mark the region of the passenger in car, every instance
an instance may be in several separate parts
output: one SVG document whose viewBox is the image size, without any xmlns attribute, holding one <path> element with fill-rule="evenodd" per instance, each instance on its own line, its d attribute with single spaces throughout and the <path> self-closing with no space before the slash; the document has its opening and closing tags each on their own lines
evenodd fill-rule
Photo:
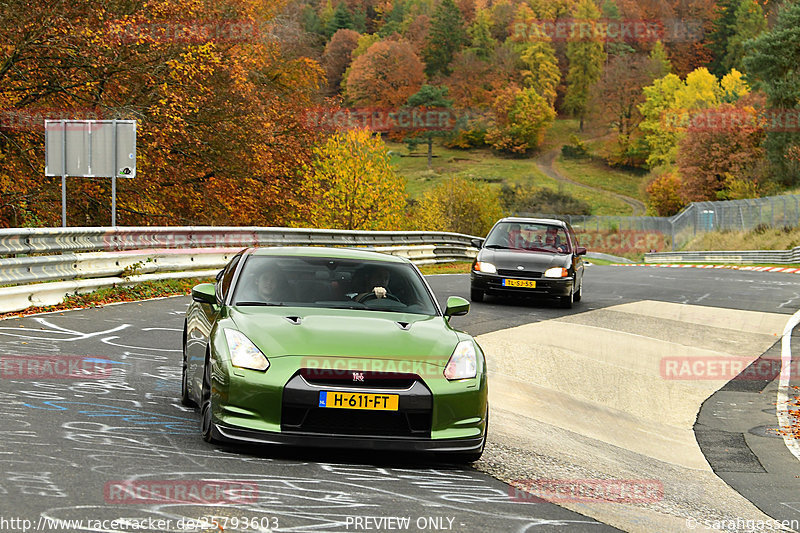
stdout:
<svg viewBox="0 0 800 533">
<path fill-rule="evenodd" d="M 287 278 L 283 273 L 277 270 L 270 269 L 261 272 L 256 280 L 255 286 L 257 295 L 260 300 L 268 302 L 276 302 L 291 301 L 295 300 L 295 296 L 294 291 Z"/>
</svg>

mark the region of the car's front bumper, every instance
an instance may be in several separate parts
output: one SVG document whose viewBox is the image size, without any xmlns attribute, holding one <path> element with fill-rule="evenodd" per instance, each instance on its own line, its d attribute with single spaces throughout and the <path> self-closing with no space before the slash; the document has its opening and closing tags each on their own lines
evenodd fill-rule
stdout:
<svg viewBox="0 0 800 533">
<path fill-rule="evenodd" d="M 325 378 L 317 381 L 302 376 L 302 358 L 292 356 L 275 358 L 266 373 L 232 368 L 227 361 L 221 362 L 215 358 L 212 374 L 212 420 L 219 440 L 308 446 L 419 451 L 470 452 L 481 448 L 485 434 L 487 406 L 487 379 L 481 354 L 480 370 L 477 378 L 453 381 L 445 380 L 440 366 L 421 364 L 413 366 L 418 370 L 409 383 L 390 387 L 382 381 L 371 383 L 370 372 L 365 373 L 365 382 L 359 386 Z M 338 391 L 344 392 L 396 394 L 399 398 L 398 411 L 383 411 L 327 408 L 319 407 L 320 391 Z M 358 359 L 319 358 L 320 369 L 343 362 L 354 371 L 375 366 L 378 362 Z"/>
<path fill-rule="evenodd" d="M 453 453 L 474 452 L 480 450 L 485 439 L 484 435 L 471 438 L 443 439 L 380 437 L 329 435 L 258 431 L 243 428 L 214 424 L 217 438 L 224 441 L 232 442 L 273 445 L 287 445 L 301 447 L 313 447 L 359 449 L 396 451 Z"/>
<path fill-rule="evenodd" d="M 529 278 L 520 276 L 519 278 L 512 278 L 508 276 L 481 273 L 472 271 L 470 279 L 472 289 L 482 291 L 489 294 L 504 295 L 502 294 L 512 295 L 554 297 L 568 296 L 573 292 L 574 280 L 572 276 L 561 278 Z M 503 279 L 523 279 L 537 282 L 535 288 L 517 287 L 509 287 L 503 285 Z"/>
</svg>

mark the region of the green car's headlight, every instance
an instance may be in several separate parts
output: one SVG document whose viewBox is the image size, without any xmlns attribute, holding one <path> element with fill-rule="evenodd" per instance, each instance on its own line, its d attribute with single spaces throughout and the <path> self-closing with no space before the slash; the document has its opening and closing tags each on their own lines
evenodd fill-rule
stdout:
<svg viewBox="0 0 800 533">
<path fill-rule="evenodd" d="M 239 331 L 231 329 L 224 329 L 232 364 L 237 367 L 255 370 L 264 371 L 269 368 L 269 362 L 266 357 L 244 334 Z"/>
<path fill-rule="evenodd" d="M 477 375 L 477 356 L 472 340 L 466 340 L 458 343 L 445 368 L 444 375 L 448 380 L 453 380 L 473 378 Z"/>
</svg>

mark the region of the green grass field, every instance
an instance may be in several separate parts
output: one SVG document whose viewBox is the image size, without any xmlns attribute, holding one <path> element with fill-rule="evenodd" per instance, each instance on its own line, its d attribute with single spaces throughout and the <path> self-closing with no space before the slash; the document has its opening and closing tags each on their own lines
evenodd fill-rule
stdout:
<svg viewBox="0 0 800 533">
<path fill-rule="evenodd" d="M 589 204 L 594 214 L 619 215 L 631 214 L 631 207 L 613 196 L 600 193 L 575 185 L 558 181 L 547 176 L 539 170 L 533 158 L 522 159 L 501 157 L 487 149 L 461 150 L 444 148 L 440 145 L 434 145 L 432 167 L 428 169 L 425 147 L 421 146 L 411 155 L 404 143 L 386 142 L 393 157 L 391 161 L 407 181 L 407 192 L 411 198 L 418 199 L 424 191 L 443 180 L 452 176 L 481 180 L 498 189 L 504 184 L 511 186 L 517 185 L 542 187 L 567 193 Z"/>
<path fill-rule="evenodd" d="M 559 157 L 555 165 L 561 172 L 576 181 L 598 188 L 631 197 L 644 202 L 646 198 L 644 191 L 644 187 L 648 179 L 648 175 L 644 173 L 639 174 L 632 172 L 610 168 L 602 162 L 590 159 L 568 159 Z"/>
<path fill-rule="evenodd" d="M 421 145 L 410 155 L 406 145 L 401 143 L 386 142 L 392 156 L 391 161 L 407 180 L 407 193 L 413 198 L 419 198 L 424 191 L 444 179 L 454 176 L 480 180 L 499 188 L 503 184 L 526 184 L 538 182 L 540 178 L 546 178 L 536 167 L 532 159 L 517 159 L 500 157 L 493 154 L 488 149 L 460 150 L 447 148 L 435 143 L 433 151 L 432 169 L 427 168 L 426 146 Z"/>
</svg>

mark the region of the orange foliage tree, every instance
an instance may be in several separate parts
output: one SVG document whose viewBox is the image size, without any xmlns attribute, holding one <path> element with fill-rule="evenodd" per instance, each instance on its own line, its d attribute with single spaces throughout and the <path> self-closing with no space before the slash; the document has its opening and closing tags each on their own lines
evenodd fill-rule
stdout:
<svg viewBox="0 0 800 533">
<path fill-rule="evenodd" d="M 360 34 L 354 30 L 346 29 L 340 29 L 333 36 L 326 46 L 322 60 L 327 76 L 329 90 L 331 94 L 336 94 L 339 90 L 343 75 L 352 60 L 351 55 L 356 48 Z"/>
<path fill-rule="evenodd" d="M 110 0 L 101 4 L 77 2 L 33 3 L 11 0 L 0 13 L 0 105 L 7 123 L 0 134 L 0 226 L 57 224 L 60 217 L 60 179 L 44 178 L 42 123 L 25 128 L 12 119 L 22 116 L 87 119 L 87 108 L 97 118 L 121 118 L 138 120 L 137 178 L 118 182 L 118 222 L 123 225 L 150 224 L 279 224 L 286 219 L 296 188 L 296 168 L 308 159 L 317 135 L 306 125 L 304 112 L 318 88 L 323 74 L 315 61 L 287 55 L 270 22 L 281 12 L 282 2 L 271 0 L 223 0 L 212 4 L 198 0 L 150 0 L 133 4 L 124 0 Z M 101 225 L 110 223 L 110 179 L 68 178 L 68 224 Z"/>
<path fill-rule="evenodd" d="M 346 95 L 352 103 L 362 106 L 403 106 L 409 97 L 419 91 L 424 81 L 423 64 L 414 52 L 411 44 L 403 40 L 398 41 L 379 41 L 369 47 L 365 53 L 357 57 L 352 63 L 346 81 Z"/>
</svg>

